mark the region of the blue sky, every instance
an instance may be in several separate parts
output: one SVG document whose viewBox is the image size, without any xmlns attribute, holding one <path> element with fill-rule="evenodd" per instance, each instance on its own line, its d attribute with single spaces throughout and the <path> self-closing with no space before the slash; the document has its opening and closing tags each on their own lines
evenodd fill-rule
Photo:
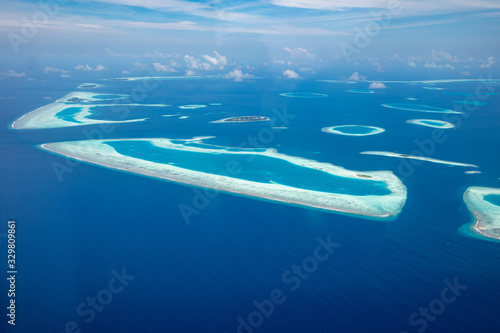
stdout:
<svg viewBox="0 0 500 333">
<path fill-rule="evenodd" d="M 178 0 L 18 1 L 4 0 L 0 5 L 0 57 L 0 79 L 15 78 L 27 78 L 46 75 L 67 78 L 83 73 L 107 76 L 132 76 L 151 71 L 164 75 L 219 75 L 238 80 L 260 75 L 296 79 L 309 77 L 339 79 L 350 77 L 354 71 L 371 79 L 379 79 L 403 73 L 410 78 L 469 78 L 498 73 L 499 65 L 500 0 L 467 1 L 463 0 L 264 0 L 190 1 Z"/>
</svg>

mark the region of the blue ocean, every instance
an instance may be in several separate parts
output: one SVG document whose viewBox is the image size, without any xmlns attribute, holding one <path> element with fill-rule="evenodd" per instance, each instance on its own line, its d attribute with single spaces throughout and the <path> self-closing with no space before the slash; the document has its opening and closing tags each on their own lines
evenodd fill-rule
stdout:
<svg viewBox="0 0 500 333">
<path fill-rule="evenodd" d="M 386 82 L 387 89 L 376 89 L 367 94 L 368 83 L 257 79 L 235 82 L 215 77 L 168 80 L 98 80 L 103 87 L 75 88 L 85 81 L 69 80 L 51 87 L 39 81 L 14 84 L 0 83 L 6 98 L 0 100 L 0 155 L 0 244 L 4 258 L 7 250 L 7 221 L 16 220 L 16 260 L 17 264 L 15 328 L 5 320 L 9 298 L 2 292 L 1 332 L 237 332 L 241 333 L 264 332 L 500 332 L 500 243 L 459 231 L 473 219 L 462 197 L 468 186 L 500 187 L 500 83 L 491 82 Z M 76 140 L 162 138 L 181 140 L 205 136 L 204 144 L 226 147 L 273 148 L 280 153 L 331 164 L 355 171 L 392 171 L 407 188 L 407 200 L 400 214 L 393 221 L 379 221 L 225 193 L 208 193 L 202 189 L 72 160 L 40 149 L 41 144 Z M 165 107 L 133 106 L 122 113 L 105 106 L 96 109 L 89 118 L 115 121 L 148 118 L 142 122 L 118 123 L 111 126 L 87 125 L 59 128 L 11 130 L 12 121 L 73 91 L 130 95 L 134 104 L 169 104 Z M 256 172 L 260 162 L 247 165 L 245 176 L 264 180 L 286 178 L 287 185 L 321 187 L 327 179 L 305 183 L 305 176 L 285 164 L 271 174 Z M 360 125 L 386 129 L 383 133 L 365 136 L 338 135 L 321 131 L 322 127 Z M 473 168 L 359 153 L 367 151 L 384 151 L 477 165 Z M 432 139 L 434 128 L 407 123 L 411 119 L 443 120 L 456 125 L 444 130 L 439 140 Z M 384 107 L 388 104 L 408 104 L 449 110 L 462 113 L 423 112 Z M 272 122 L 209 123 L 220 119 L 241 116 L 263 116 L 276 120 Z M 203 163 L 191 152 L 175 162 L 190 165 Z M 143 144 L 123 148 L 126 153 L 140 155 Z M 187 221 L 179 207 L 194 207 Z M 0 263 L 4 274 L 8 270 L 6 258 Z M 272 135 L 258 139 L 267 127 Z M 324 94 L 308 99 L 302 93 Z M 205 105 L 201 108 L 178 108 L 187 105 Z M 287 93 L 301 93 L 297 97 L 283 96 Z M 1 286 L 8 287 L 8 281 L 3 277 Z M 384 189 L 374 187 L 375 194 Z"/>
</svg>

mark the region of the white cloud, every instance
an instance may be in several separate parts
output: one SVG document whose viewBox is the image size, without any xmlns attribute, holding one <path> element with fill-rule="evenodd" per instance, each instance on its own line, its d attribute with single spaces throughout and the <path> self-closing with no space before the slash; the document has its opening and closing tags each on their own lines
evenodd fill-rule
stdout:
<svg viewBox="0 0 500 333">
<path fill-rule="evenodd" d="M 287 62 L 283 60 L 272 60 L 273 64 L 278 65 L 286 65 L 290 66 L 294 64 L 290 61 L 287 61 Z"/>
<path fill-rule="evenodd" d="M 192 70 L 187 70 L 186 73 L 187 76 L 195 76 L 196 74 L 197 73 Z"/>
<path fill-rule="evenodd" d="M 367 77 L 365 76 L 361 76 L 358 72 L 354 72 L 348 79 L 350 81 L 363 81 L 367 79 Z"/>
<path fill-rule="evenodd" d="M 203 62 L 199 59 L 189 55 L 185 55 L 184 58 L 185 61 L 187 66 L 187 69 L 191 71 L 198 70 L 212 70 L 213 66 L 209 63 Z"/>
<path fill-rule="evenodd" d="M 96 67 L 92 67 L 87 64 L 83 65 L 81 65 L 75 66 L 75 69 L 81 71 L 103 71 L 108 69 L 102 65 L 97 65 Z"/>
<path fill-rule="evenodd" d="M 400 1 L 394 1 L 395 4 L 394 11 L 398 12 L 402 10 L 422 14 L 431 13 L 440 10 L 450 12 L 454 12 L 475 9 L 498 9 L 500 6 L 497 0 L 466 1 L 462 0 L 432 1 L 434 0 L 423 0 L 419 1 L 406 1 L 400 4 Z M 324 10 L 344 10 L 350 8 L 369 8 L 388 9 L 388 2 L 385 0 L 299 0 L 271 0 L 271 4 L 278 6 L 309 9 Z"/>
<path fill-rule="evenodd" d="M 451 55 L 451 54 L 441 50 L 439 51 L 432 50 L 431 53 L 431 58 L 435 61 L 440 61 L 445 60 L 447 61 L 458 62 L 458 58 L 455 56 Z"/>
<path fill-rule="evenodd" d="M 311 9 L 326 10 L 337 10 L 347 8 L 380 8 L 387 7 L 387 1 L 379 0 L 338 0 L 334 1 L 330 0 L 272 0 L 271 2 L 273 5 L 286 7 L 301 8 Z"/>
<path fill-rule="evenodd" d="M 481 63 L 480 68 L 490 68 L 495 62 L 493 57 L 488 57 L 487 61 L 485 61 L 482 65 Z"/>
<path fill-rule="evenodd" d="M 283 70 L 283 75 L 285 78 L 292 79 L 299 79 L 300 77 L 300 75 L 294 71 L 292 70 L 288 69 L 284 71 Z"/>
<path fill-rule="evenodd" d="M 462 61 L 458 57 L 451 54 L 442 50 L 438 51 L 432 50 L 430 53 L 424 56 L 414 56 L 410 57 L 408 62 L 408 66 L 413 67 L 420 67 L 422 66 L 426 68 L 443 68 L 452 70 L 456 70 L 455 69 L 456 64 Z"/>
<path fill-rule="evenodd" d="M 9 77 L 26 77 L 26 74 L 24 72 L 18 73 L 14 70 L 13 69 L 9 69 L 2 73 L 0 73 L 0 76 Z"/>
<path fill-rule="evenodd" d="M 312 68 L 308 67 L 304 67 L 306 68 L 301 68 L 300 67 L 299 72 L 306 72 L 313 73 L 313 74 L 317 72 Z"/>
<path fill-rule="evenodd" d="M 115 57 L 121 57 L 122 55 L 122 54 L 111 51 L 109 48 L 105 48 L 104 51 L 109 55 Z"/>
<path fill-rule="evenodd" d="M 221 66 L 218 68 L 222 69 L 224 68 L 222 67 L 228 64 L 228 60 L 226 56 L 224 56 L 220 55 L 217 51 L 214 51 L 215 57 L 212 57 L 208 55 L 204 55 L 203 58 L 210 63 L 215 66 Z"/>
<path fill-rule="evenodd" d="M 59 68 L 51 67 L 45 67 L 43 71 L 44 74 L 53 73 L 67 73 L 67 71 Z"/>
<path fill-rule="evenodd" d="M 165 65 L 158 63 L 153 63 L 153 69 L 157 72 L 168 72 L 173 73 L 171 72 L 176 72 L 176 70 L 170 66 L 169 65 Z"/>
<path fill-rule="evenodd" d="M 130 74 L 130 72 L 126 70 L 124 70 L 123 69 L 122 74 Z"/>
<path fill-rule="evenodd" d="M 284 47 L 284 50 L 288 52 L 293 58 L 306 59 L 314 59 L 316 56 L 304 48 L 298 47 L 299 48 L 294 48 L 292 49 L 288 47 Z"/>
<path fill-rule="evenodd" d="M 385 89 L 387 88 L 386 85 L 380 82 L 373 82 L 369 85 L 369 89 Z"/>
<path fill-rule="evenodd" d="M 232 71 L 226 74 L 225 73 L 225 78 L 232 79 L 236 82 L 240 82 L 244 80 L 242 79 L 248 79 L 253 78 L 253 75 L 249 74 L 244 74 L 241 69 L 236 69 Z"/>
<path fill-rule="evenodd" d="M 142 70 L 146 70 L 147 66 L 146 65 L 139 62 L 134 62 L 134 68 L 133 66 L 132 70 L 136 70 L 140 71 Z"/>
<path fill-rule="evenodd" d="M 52 100 L 52 98 L 50 97 L 43 97 L 44 100 Z"/>
<path fill-rule="evenodd" d="M 72 77 L 70 75 L 66 74 L 61 74 L 60 77 L 63 78 L 67 78 Z"/>
<path fill-rule="evenodd" d="M 77 65 L 79 66 L 75 66 L 75 68 L 76 70 L 91 71 L 94 69 L 88 65 Z"/>
<path fill-rule="evenodd" d="M 423 66 L 427 68 L 444 68 L 452 70 L 456 69 L 455 68 L 455 67 L 449 64 L 442 65 L 438 64 L 434 61 L 426 61 Z"/>
</svg>

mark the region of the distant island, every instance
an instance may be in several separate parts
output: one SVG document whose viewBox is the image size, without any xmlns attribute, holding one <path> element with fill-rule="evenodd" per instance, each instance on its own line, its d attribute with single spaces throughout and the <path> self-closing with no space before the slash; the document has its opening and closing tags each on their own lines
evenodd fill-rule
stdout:
<svg viewBox="0 0 500 333">
<path fill-rule="evenodd" d="M 101 84 L 91 83 L 83 83 L 78 86 L 78 88 L 100 88 L 105 86 Z"/>
<path fill-rule="evenodd" d="M 232 117 L 219 120 L 210 122 L 213 123 L 221 123 L 240 122 L 250 122 L 269 121 L 270 119 L 271 118 L 260 116 L 241 116 L 239 117 Z"/>
<path fill-rule="evenodd" d="M 322 128 L 322 131 L 327 133 L 340 135 L 353 136 L 365 136 L 379 134 L 385 132 L 385 129 L 377 127 L 372 126 L 356 125 L 341 125 L 337 126 L 327 127 Z"/>
<path fill-rule="evenodd" d="M 445 121 L 430 119 L 411 119 L 406 121 L 407 123 L 424 126 L 428 127 L 446 129 L 453 128 L 456 126 L 453 124 Z"/>
<path fill-rule="evenodd" d="M 478 166 L 473 164 L 462 163 L 450 161 L 443 160 L 427 157 L 410 155 L 408 154 L 403 154 L 390 152 L 380 151 L 365 151 L 359 153 L 361 154 L 374 155 L 401 158 L 417 160 L 425 161 L 434 163 L 451 165 L 455 166 L 468 167 L 478 168 Z"/>
<path fill-rule="evenodd" d="M 72 97 L 74 98 L 67 99 L 66 102 L 77 103 L 86 102 L 86 100 L 76 97 Z"/>
</svg>

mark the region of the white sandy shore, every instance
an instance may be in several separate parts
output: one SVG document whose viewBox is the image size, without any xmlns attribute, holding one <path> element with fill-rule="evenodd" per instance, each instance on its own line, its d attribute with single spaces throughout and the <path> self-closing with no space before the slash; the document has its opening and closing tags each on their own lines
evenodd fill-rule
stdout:
<svg viewBox="0 0 500 333">
<path fill-rule="evenodd" d="M 104 81 L 131 81 L 152 80 L 174 80 L 193 79 L 218 79 L 216 78 L 222 79 L 222 77 L 216 76 L 172 76 L 164 77 L 166 76 L 154 77 L 149 76 L 145 77 L 122 77 L 118 78 L 102 79 Z"/>
<path fill-rule="evenodd" d="M 475 219 L 470 227 L 471 231 L 478 235 L 489 238 L 500 240 L 500 206 L 492 204 L 483 199 L 488 195 L 500 195 L 500 189 L 483 187 L 469 187 L 465 192 L 463 198 L 469 210 Z"/>
<path fill-rule="evenodd" d="M 184 105 L 182 106 L 178 106 L 178 108 L 188 110 L 193 110 L 198 109 L 205 108 L 208 106 L 206 105 Z"/>
<path fill-rule="evenodd" d="M 98 124 L 108 124 L 125 123 L 145 121 L 147 118 L 118 121 L 110 121 L 85 118 L 91 114 L 91 108 L 96 105 L 84 105 L 80 104 L 68 105 L 61 103 L 53 103 L 42 107 L 24 115 L 12 123 L 11 127 L 14 129 L 40 129 L 49 128 L 68 127 Z M 57 118 L 56 114 L 69 107 L 81 107 L 82 111 L 75 115 L 74 119 L 81 122 L 81 123 L 72 122 Z"/>
<path fill-rule="evenodd" d="M 446 129 L 454 128 L 456 126 L 453 124 L 445 121 L 429 119 L 412 119 L 405 121 L 408 123 L 418 125 L 435 128 Z M 432 122 L 438 123 L 441 125 L 436 125 L 427 123 L 425 123 L 429 121 Z"/>
<path fill-rule="evenodd" d="M 406 188 L 400 180 L 390 171 L 357 172 L 349 170 L 330 164 L 282 154 L 273 149 L 268 149 L 262 153 L 249 150 L 229 151 L 186 146 L 172 143 L 169 139 L 148 139 L 104 140 L 90 140 L 41 144 L 43 149 L 78 160 L 114 169 L 194 186 L 215 189 L 226 192 L 290 204 L 304 206 L 372 219 L 391 220 L 400 212 L 406 200 Z M 367 191 L 371 181 L 383 181 L 391 194 L 378 196 L 377 195 L 359 196 L 309 190 L 271 183 L 261 183 L 236 178 L 221 174 L 212 174 L 182 168 L 167 164 L 156 163 L 119 154 L 111 147 L 102 142 L 107 141 L 139 141 L 150 141 L 158 147 L 169 149 L 218 154 L 224 153 L 231 154 L 257 154 L 285 160 L 291 163 L 304 167 L 316 169 L 330 174 L 348 178 L 367 179 Z M 189 140 L 200 143 L 203 138 Z"/>
<path fill-rule="evenodd" d="M 372 126 L 358 125 L 338 125 L 340 126 L 325 127 L 321 129 L 321 131 L 332 134 L 342 135 L 349 136 L 366 136 L 378 134 L 385 132 L 385 129 L 377 127 Z M 359 134 L 342 132 L 341 130 L 336 130 L 346 127 L 352 127 L 354 126 L 358 127 L 356 126 L 372 129 L 372 132 L 363 134 Z"/>
<path fill-rule="evenodd" d="M 279 95 L 284 97 L 293 98 L 301 98 L 305 99 L 320 98 L 325 98 L 329 96 L 326 94 L 319 93 L 301 92 L 288 92 L 286 93 L 280 93 Z"/>
<path fill-rule="evenodd" d="M 270 119 L 271 118 L 264 117 L 262 117 L 266 119 L 253 120 L 241 121 L 227 121 L 228 119 L 241 118 L 239 117 L 231 117 L 222 119 L 218 120 L 209 122 L 212 123 L 239 123 L 252 122 L 256 122 L 269 121 Z"/>
<path fill-rule="evenodd" d="M 412 159 L 430 162 L 439 164 L 443 164 L 455 166 L 471 167 L 475 167 L 475 168 L 479 167 L 477 165 L 462 163 L 443 160 L 427 157 L 415 156 L 411 155 L 380 151 L 364 151 L 359 154 L 375 155 L 392 157 L 401 158 Z"/>
<path fill-rule="evenodd" d="M 492 84 L 496 83 L 500 83 L 500 79 L 446 79 L 442 80 L 432 80 L 410 81 L 367 81 L 365 82 L 371 83 L 375 82 L 390 83 L 413 84 L 420 84 L 427 85 L 447 83 L 470 83 L 472 82 Z"/>
<path fill-rule="evenodd" d="M 87 117 L 92 115 L 91 109 L 97 107 L 116 107 L 119 114 L 123 113 L 122 109 L 130 107 L 157 107 L 161 108 L 171 106 L 166 104 L 139 104 L 135 103 L 123 104 L 112 104 L 86 103 L 89 102 L 97 102 L 105 100 L 114 100 L 113 98 L 109 99 L 93 99 L 94 96 L 105 95 L 109 94 L 98 94 L 86 92 L 73 92 L 54 102 L 39 108 L 22 116 L 12 123 L 11 127 L 14 129 L 38 129 L 49 128 L 68 127 L 97 124 L 110 124 L 125 123 L 145 121 L 147 118 L 134 119 L 130 120 L 120 120 L 116 121 L 92 119 Z M 72 122 L 56 117 L 57 113 L 71 107 L 81 108 L 81 111 L 75 114 L 74 119 L 79 122 Z M 67 101 L 72 98 L 77 98 L 84 99 L 86 102 L 78 103 L 68 103 Z M 117 95 L 119 99 L 129 97 L 126 95 Z"/>
<path fill-rule="evenodd" d="M 444 113 L 463 114 L 463 112 L 453 111 L 453 110 L 434 107 L 428 106 L 428 105 L 406 104 L 397 103 L 395 103 L 390 104 L 382 104 L 383 107 L 400 110 L 417 112 L 438 113 Z M 409 106 L 407 107 L 404 106 Z M 421 107 L 420 109 L 418 108 Z"/>
<path fill-rule="evenodd" d="M 345 90 L 348 92 L 354 93 L 367 94 L 371 94 L 376 93 L 372 90 L 368 89 L 354 89 L 352 90 Z"/>
</svg>

